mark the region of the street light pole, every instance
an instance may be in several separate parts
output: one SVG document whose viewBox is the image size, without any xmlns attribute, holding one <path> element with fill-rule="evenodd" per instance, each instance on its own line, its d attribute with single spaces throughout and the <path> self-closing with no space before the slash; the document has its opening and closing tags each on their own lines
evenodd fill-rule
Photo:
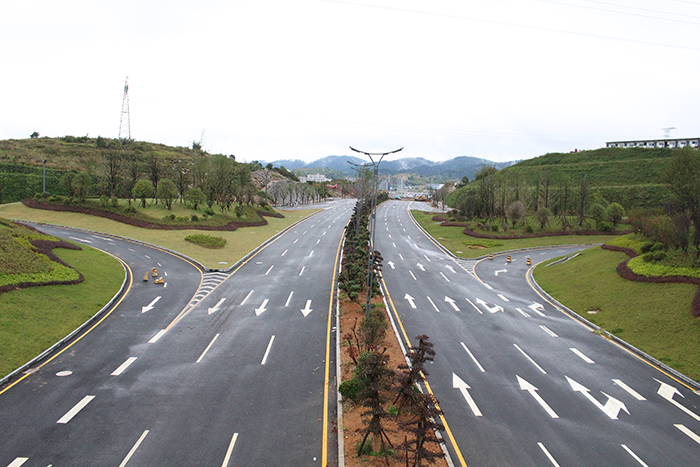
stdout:
<svg viewBox="0 0 700 467">
<path fill-rule="evenodd" d="M 365 312 L 367 317 L 371 309 L 372 286 L 373 288 L 372 274 L 374 259 L 374 239 L 376 223 L 376 215 L 375 210 L 376 206 L 378 182 L 378 173 L 379 165 L 384 156 L 401 151 L 403 147 L 396 150 L 382 153 L 371 153 L 363 151 L 350 147 L 351 150 L 368 156 L 374 167 L 374 179 L 372 185 L 372 201 L 370 214 L 371 226 L 369 246 L 367 279 L 366 308 Z M 380 156 L 376 163 L 372 156 Z"/>
</svg>

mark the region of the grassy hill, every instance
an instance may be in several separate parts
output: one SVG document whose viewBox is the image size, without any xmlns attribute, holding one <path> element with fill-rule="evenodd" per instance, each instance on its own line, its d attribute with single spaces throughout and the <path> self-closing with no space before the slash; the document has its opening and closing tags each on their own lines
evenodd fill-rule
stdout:
<svg viewBox="0 0 700 467">
<path fill-rule="evenodd" d="M 666 187 L 661 180 L 675 149 L 665 148 L 654 149 L 636 148 L 625 149 L 619 148 L 604 148 L 596 150 L 584 151 L 574 153 L 551 153 L 515 164 L 502 170 L 502 175 L 510 177 L 519 177 L 532 185 L 544 176 L 553 180 L 568 178 L 576 188 L 581 184 L 582 174 L 586 174 L 586 183 L 590 193 L 596 193 L 611 202 L 616 201 L 628 209 L 636 207 L 652 208 L 661 206 L 666 195 Z"/>
</svg>

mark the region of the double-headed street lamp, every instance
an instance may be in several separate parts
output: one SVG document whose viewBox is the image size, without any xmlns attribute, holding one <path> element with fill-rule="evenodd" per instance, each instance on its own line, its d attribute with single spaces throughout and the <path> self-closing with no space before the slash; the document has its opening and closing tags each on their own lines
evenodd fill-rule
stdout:
<svg viewBox="0 0 700 467">
<path fill-rule="evenodd" d="M 371 153 L 358 150 L 352 147 L 349 148 L 356 152 L 367 155 L 369 157 L 374 169 L 374 175 L 372 195 L 372 201 L 370 214 L 371 218 L 370 245 L 369 243 L 368 266 L 367 289 L 366 312 L 366 316 L 368 316 L 370 312 L 371 306 L 372 289 L 373 285 L 372 280 L 372 274 L 374 259 L 374 238 L 376 223 L 376 215 L 375 210 L 376 206 L 378 183 L 378 173 L 379 165 L 384 156 L 401 151 L 404 147 L 392 151 L 381 153 Z M 372 156 L 380 156 L 376 162 Z"/>
</svg>

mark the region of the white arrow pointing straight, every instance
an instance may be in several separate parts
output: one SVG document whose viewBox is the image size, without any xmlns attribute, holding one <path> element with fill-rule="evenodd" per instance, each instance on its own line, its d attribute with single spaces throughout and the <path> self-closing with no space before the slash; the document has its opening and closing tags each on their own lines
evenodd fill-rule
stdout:
<svg viewBox="0 0 700 467">
<path fill-rule="evenodd" d="M 421 263 L 417 263 L 417 266 L 422 270 L 420 271 L 425 271 L 424 267 Z"/>
<path fill-rule="evenodd" d="M 455 311 L 461 311 L 455 303 L 455 300 L 452 299 L 446 296 L 445 297 L 445 302 L 447 302 L 451 304 Z"/>
<path fill-rule="evenodd" d="M 394 263 L 390 261 L 387 264 L 393 269 L 395 269 L 395 263 Z"/>
<path fill-rule="evenodd" d="M 471 389 L 469 385 L 460 378 L 453 372 L 453 388 L 459 389 L 475 416 L 482 416 L 482 413 L 476 405 L 473 399 L 467 390 L 467 389 Z"/>
<path fill-rule="evenodd" d="M 226 299 L 227 298 L 223 298 L 212 308 L 208 308 L 208 314 L 211 314 L 216 312 L 219 311 L 220 307 Z"/>
<path fill-rule="evenodd" d="M 580 392 L 588 399 L 599 409 L 605 413 L 610 419 L 618 419 L 618 415 L 621 409 L 630 414 L 624 403 L 608 395 L 601 391 L 608 399 L 605 405 L 604 405 L 599 402 L 590 394 L 590 390 L 579 383 L 566 376 L 566 378 L 574 391 Z"/>
<path fill-rule="evenodd" d="M 672 386 L 655 379 L 661 385 L 657 392 L 660 396 L 695 419 L 695 420 L 700 421 L 700 416 L 691 411 L 690 410 L 673 399 L 674 395 L 678 394 L 684 397 L 676 388 Z"/>
<path fill-rule="evenodd" d="M 258 316 L 267 310 L 265 308 L 269 300 L 268 299 L 264 299 L 264 300 L 260 306 L 260 307 L 254 310 L 256 314 L 256 316 Z"/>
<path fill-rule="evenodd" d="M 415 309 L 416 307 L 415 303 L 414 302 L 414 298 L 408 294 L 406 292 L 404 299 L 408 300 L 411 307 Z"/>
<path fill-rule="evenodd" d="M 305 318 L 307 316 L 313 311 L 310 307 L 312 300 L 307 300 L 305 308 L 300 310 Z"/>
<path fill-rule="evenodd" d="M 539 389 L 533 385 L 517 375 L 516 376 L 521 390 L 525 390 L 541 405 L 550 416 L 552 418 L 559 418 L 558 416 L 551 408 L 541 397 L 536 391 Z"/>
<path fill-rule="evenodd" d="M 142 307 L 142 313 L 144 313 L 153 309 L 155 304 L 156 303 L 160 300 L 161 296 L 158 296 L 148 305 L 146 307 Z"/>
<path fill-rule="evenodd" d="M 446 268 L 450 270 L 452 273 L 456 273 L 452 266 L 448 265 L 446 265 Z"/>
</svg>

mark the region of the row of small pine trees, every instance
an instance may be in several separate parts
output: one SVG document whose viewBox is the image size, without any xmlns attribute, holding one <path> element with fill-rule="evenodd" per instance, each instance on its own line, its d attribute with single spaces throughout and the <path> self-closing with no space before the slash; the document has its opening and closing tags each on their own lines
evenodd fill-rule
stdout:
<svg viewBox="0 0 700 467">
<path fill-rule="evenodd" d="M 384 342 L 388 328 L 386 313 L 380 304 L 372 304 L 369 312 L 360 321 L 356 319 L 352 330 L 343 335 L 347 350 L 354 366 L 352 378 L 342 382 L 339 389 L 344 399 L 349 400 L 365 408 L 362 414 L 365 425 L 363 439 L 357 447 L 357 456 L 375 453 L 384 455 L 388 466 L 390 455 L 405 460 L 405 465 L 422 466 L 424 461 L 431 463 L 443 456 L 434 431 L 443 428 L 438 418 L 443 414 L 433 396 L 420 390 L 419 386 L 427 375 L 424 366 L 427 361 L 432 361 L 435 353 L 427 335 L 416 336 L 418 346 L 408 348 L 408 362 L 398 366 L 399 372 L 389 368 L 389 356 Z M 358 301 L 363 290 L 366 276 L 369 251 L 368 212 L 359 201 L 352 219 L 346 230 L 343 266 L 339 283 L 350 299 Z M 386 422 L 393 419 L 404 434 L 404 440 L 400 445 L 394 446 L 385 430 Z M 379 293 L 378 281 L 374 281 L 372 297 Z M 374 274 L 381 268 L 375 260 Z M 382 258 L 377 252 L 373 252 L 375 258 Z"/>
</svg>

